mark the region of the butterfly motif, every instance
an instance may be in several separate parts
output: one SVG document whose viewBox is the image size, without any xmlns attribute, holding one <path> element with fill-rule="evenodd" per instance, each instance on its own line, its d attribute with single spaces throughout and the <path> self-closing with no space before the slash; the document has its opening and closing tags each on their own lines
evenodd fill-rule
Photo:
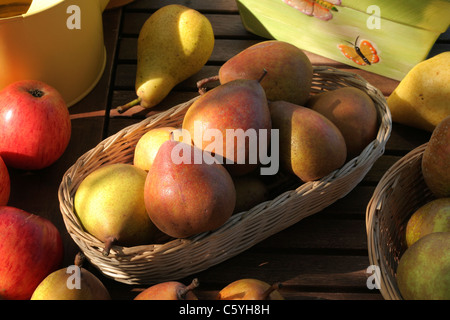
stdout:
<svg viewBox="0 0 450 320">
<path fill-rule="evenodd" d="M 351 46 L 343 44 L 339 44 L 338 47 L 344 56 L 350 59 L 357 64 L 362 66 L 374 64 L 379 62 L 379 56 L 377 55 L 377 51 L 371 43 L 367 40 L 363 40 L 358 44 L 359 35 L 354 42 L 356 43 L 349 43 Z"/>
<path fill-rule="evenodd" d="M 336 5 L 341 5 L 341 0 L 326 0 L 328 1 L 320 0 L 282 0 L 283 2 L 296 9 L 309 16 L 313 16 L 321 20 L 327 21 L 333 18 L 332 11 L 337 11 Z"/>
</svg>

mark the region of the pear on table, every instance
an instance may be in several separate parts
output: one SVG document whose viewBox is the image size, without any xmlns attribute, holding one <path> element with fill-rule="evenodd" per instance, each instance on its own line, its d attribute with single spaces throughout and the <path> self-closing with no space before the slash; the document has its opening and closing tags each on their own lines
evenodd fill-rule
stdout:
<svg viewBox="0 0 450 320">
<path fill-rule="evenodd" d="M 31 300 L 111 300 L 110 293 L 98 277 L 82 266 L 84 259 L 84 255 L 80 253 L 76 254 L 75 265 L 57 270 L 48 275 L 37 287 L 33 293 Z"/>
<path fill-rule="evenodd" d="M 135 88 L 138 98 L 125 105 L 118 107 L 117 112 L 122 113 L 137 104 L 144 108 L 151 108 L 160 103 L 170 92 L 175 86 L 198 72 L 205 65 L 213 51 L 215 38 L 210 21 L 202 14 L 195 10 L 182 5 L 170 4 L 159 9 L 148 18 L 140 30 L 137 47 L 137 66 Z"/>
</svg>

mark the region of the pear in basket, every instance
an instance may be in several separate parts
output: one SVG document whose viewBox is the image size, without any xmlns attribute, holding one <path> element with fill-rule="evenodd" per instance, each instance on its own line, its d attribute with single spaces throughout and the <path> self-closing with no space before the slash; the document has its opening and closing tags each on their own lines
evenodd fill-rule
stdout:
<svg viewBox="0 0 450 320">
<path fill-rule="evenodd" d="M 348 159 L 351 159 L 359 155 L 368 144 L 375 139 L 378 130 L 377 111 L 374 102 L 367 93 L 355 87 L 344 87 L 328 91 L 312 96 L 308 101 L 307 106 L 322 114 L 334 123 L 339 129 L 343 135 L 347 146 Z"/>
<path fill-rule="evenodd" d="M 144 186 L 147 173 L 146 171 L 130 164 L 123 163 L 107 164 L 95 170 L 86 176 L 79 186 L 74 197 L 74 209 L 84 229 L 99 240 L 105 243 L 104 255 L 108 255 L 112 245 L 134 246 L 148 244 L 152 242 L 158 231 L 147 215 L 144 200 Z"/>
<path fill-rule="evenodd" d="M 272 120 L 272 127 L 279 130 L 280 146 L 279 144 L 280 157 L 280 165 L 286 172 L 293 173 L 304 182 L 317 180 L 329 174 L 340 167 L 345 163 L 347 155 L 347 150 L 345 140 L 339 129 L 327 118 L 318 112 L 311 109 L 297 105 L 284 101 L 274 101 L 269 104 Z"/>
<path fill-rule="evenodd" d="M 137 47 L 137 70 L 135 83 L 137 99 L 123 106 L 117 108 L 118 112 L 123 112 L 137 104 L 144 108 L 150 108 L 160 103 L 176 85 L 198 72 L 206 63 L 212 53 L 214 45 L 214 36 L 211 24 L 207 18 L 196 10 L 178 4 L 170 4 L 159 9 L 148 18 L 140 30 Z"/>
<path fill-rule="evenodd" d="M 218 86 L 200 96 L 189 108 L 183 120 L 182 128 L 191 134 L 194 144 L 201 149 L 207 149 L 218 142 L 217 147 L 213 149 L 215 156 L 221 157 L 225 166 L 233 176 L 242 175 L 254 171 L 259 165 L 261 160 L 258 156 L 258 151 L 252 148 L 261 148 L 263 143 L 268 147 L 271 137 L 271 120 L 265 92 L 259 81 L 269 74 L 260 69 L 260 80 L 237 79 Z M 219 132 L 221 135 L 209 134 Z"/>
<path fill-rule="evenodd" d="M 424 236 L 417 241 L 402 254 L 396 271 L 397 273 L 396 278 L 400 293 L 405 300 L 450 300 L 450 232 L 434 232 Z"/>
<path fill-rule="evenodd" d="M 198 83 L 199 89 L 204 90 L 202 87 L 212 80 L 219 79 L 220 83 L 223 84 L 238 79 L 249 79 L 258 80 L 261 75 L 261 70 L 266 70 L 267 74 L 261 82 L 268 99 L 273 101 L 282 100 L 301 105 L 305 103 L 308 98 L 310 93 L 313 75 L 313 67 L 307 55 L 299 48 L 289 43 L 277 40 L 268 40 L 256 44 L 245 49 L 225 62 L 219 70 L 218 76 L 206 79 Z"/>
<path fill-rule="evenodd" d="M 161 145 L 146 178 L 144 192 L 145 205 L 150 218 L 159 229 L 166 234 L 175 238 L 183 238 L 207 231 L 212 231 L 220 227 L 229 219 L 233 212 L 236 200 L 236 193 L 232 179 L 227 170 L 208 153 L 192 145 L 173 140 L 168 140 Z"/>
</svg>

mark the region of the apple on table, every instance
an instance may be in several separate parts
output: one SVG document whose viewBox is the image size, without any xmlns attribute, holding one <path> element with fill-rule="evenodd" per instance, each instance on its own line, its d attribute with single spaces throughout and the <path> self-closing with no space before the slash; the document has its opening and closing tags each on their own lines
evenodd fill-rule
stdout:
<svg viewBox="0 0 450 320">
<path fill-rule="evenodd" d="M 22 80 L 9 84 L 0 91 L 0 154 L 6 165 L 17 169 L 30 170 L 36 170 L 44 168 L 54 163 L 64 152 L 69 142 L 71 135 L 71 121 L 67 105 L 59 92 L 51 86 L 43 82 L 35 80 Z"/>
</svg>

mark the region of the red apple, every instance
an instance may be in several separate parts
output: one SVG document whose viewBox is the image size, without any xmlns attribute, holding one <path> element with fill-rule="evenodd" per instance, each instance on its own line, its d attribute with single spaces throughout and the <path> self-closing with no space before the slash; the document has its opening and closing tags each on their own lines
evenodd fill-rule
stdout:
<svg viewBox="0 0 450 320">
<path fill-rule="evenodd" d="M 0 206 L 2 206 L 7 205 L 7 204 L 9 200 L 11 187 L 10 182 L 10 178 L 8 170 L 2 158 L 0 156 Z"/>
<path fill-rule="evenodd" d="M 71 123 L 68 108 L 60 93 L 49 85 L 40 81 L 30 80 L 23 80 L 11 84 L 0 90 L 0 155 L 7 165 L 18 169 L 33 170 L 41 169 L 50 165 L 60 158 L 69 143 L 71 132 Z"/>
<path fill-rule="evenodd" d="M 0 300 L 25 300 L 30 298 L 35 289 L 44 278 L 52 272 L 60 268 L 63 256 L 63 246 L 61 236 L 57 228 L 51 221 L 39 216 L 11 206 L 0 206 Z"/>
</svg>

